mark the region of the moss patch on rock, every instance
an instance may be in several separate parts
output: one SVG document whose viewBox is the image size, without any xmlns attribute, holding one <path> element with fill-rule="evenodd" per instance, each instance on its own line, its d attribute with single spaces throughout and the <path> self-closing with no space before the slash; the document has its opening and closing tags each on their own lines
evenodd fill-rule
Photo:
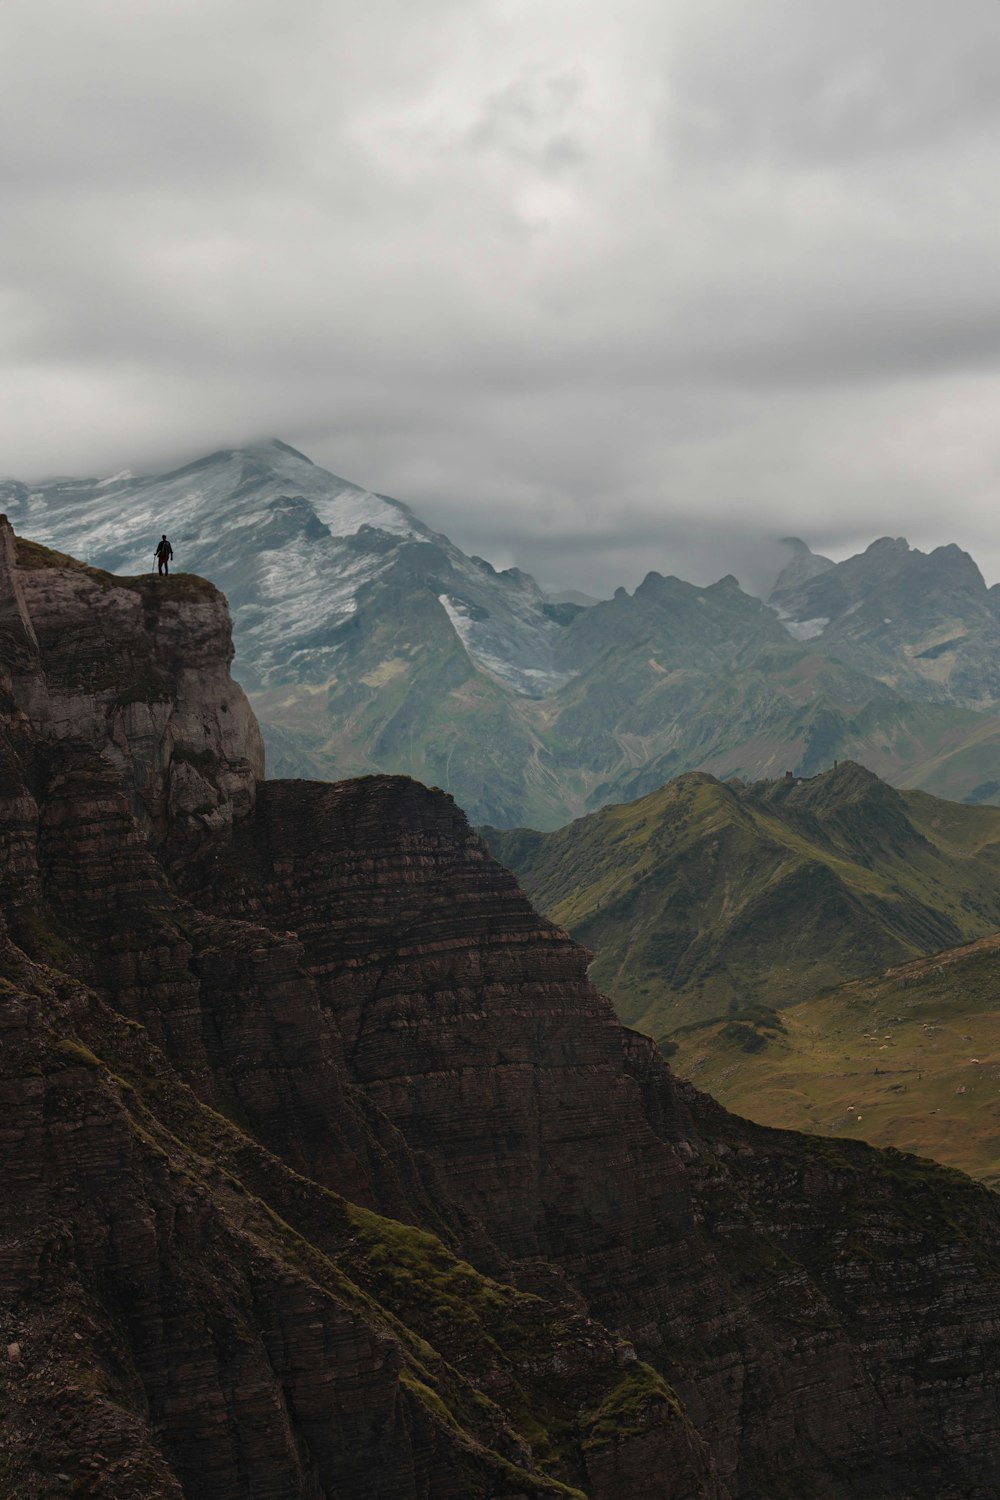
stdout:
<svg viewBox="0 0 1000 1500">
<path fill-rule="evenodd" d="M 664 1407 L 681 1419 L 684 1414 L 684 1406 L 677 1394 L 658 1372 L 646 1363 L 635 1361 L 628 1369 L 621 1381 L 597 1406 L 584 1414 L 581 1423 L 585 1435 L 583 1441 L 585 1449 L 600 1447 L 645 1430 L 654 1414 L 661 1421 Z"/>
</svg>

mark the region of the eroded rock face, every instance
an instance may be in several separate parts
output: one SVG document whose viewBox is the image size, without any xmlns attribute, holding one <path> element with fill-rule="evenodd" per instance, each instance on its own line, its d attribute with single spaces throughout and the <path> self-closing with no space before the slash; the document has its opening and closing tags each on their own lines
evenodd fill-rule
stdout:
<svg viewBox="0 0 1000 1500">
<path fill-rule="evenodd" d="M 6 1340 L 0 1493 L 32 1500 L 62 1492 L 119 1500 L 244 1500 L 248 1494 L 291 1500 L 496 1496 L 552 1497 L 571 1493 L 538 1473 L 531 1447 L 484 1391 L 503 1396 L 530 1372 L 532 1350 L 541 1346 L 535 1300 L 483 1281 L 428 1236 L 395 1242 L 397 1227 L 314 1188 L 199 1106 L 143 1040 L 86 993 L 26 964 L 7 948 L 0 957 L 8 981 L 0 1001 L 0 1133 L 12 1157 L 1 1178 L 0 1284 Z M 448 1311 L 441 1285 L 453 1282 L 464 1292 L 465 1341 L 479 1390 L 424 1340 L 392 1318 L 393 1283 L 416 1265 Z M 557 1352 L 599 1392 L 622 1381 L 621 1348 L 604 1330 L 565 1315 Z M 372 1263 L 389 1279 L 380 1304 L 362 1285 Z M 564 1374 L 543 1381 L 561 1411 L 567 1411 Z M 63 1034 L 66 1027 L 83 1030 L 109 1060 L 106 1066 L 86 1045 Z M 516 1346 L 511 1358 L 498 1347 L 504 1336 Z"/>
<path fill-rule="evenodd" d="M 252 852 L 236 850 L 215 900 L 298 934 L 325 1007 L 336 1016 L 351 1077 L 396 1125 L 411 1148 L 435 1159 L 451 1197 L 476 1217 L 514 1264 L 555 1261 L 601 1319 L 627 1337 L 679 1389 L 735 1495 L 756 1475 L 776 1486 L 795 1457 L 797 1495 L 946 1494 L 954 1461 L 926 1445 L 925 1435 L 949 1425 L 951 1402 L 963 1405 L 963 1461 L 986 1495 L 994 1479 L 997 1390 L 987 1367 L 976 1362 L 970 1330 L 992 1340 L 999 1303 L 1000 1205 L 985 1189 L 869 1151 L 762 1129 L 734 1119 L 671 1076 L 651 1041 L 622 1027 L 586 979 L 587 954 L 534 912 L 510 875 L 490 860 L 449 797 L 400 778 L 374 778 L 337 785 L 273 783 L 260 788 Z M 953 1372 L 967 1362 L 960 1397 L 953 1381 L 931 1378 L 927 1326 Z M 958 1192 L 970 1219 L 942 1243 L 941 1216 L 955 1213 Z M 913 1447 L 924 1453 L 919 1483 L 902 1456 Z M 980 1274 L 983 1258 L 993 1268 L 988 1292 Z"/>
<path fill-rule="evenodd" d="M 178 887 L 198 880 L 201 862 L 211 868 L 251 813 L 263 764 L 261 737 L 243 694 L 227 673 L 232 650 L 226 601 L 207 582 L 184 577 L 117 580 L 19 540 L 0 521 L 0 690 L 7 689 L 0 748 L 7 769 L 0 790 L 0 896 L 15 940 L 91 985 L 121 1013 L 141 1023 L 206 1102 L 250 1127 L 297 1168 L 363 1202 L 439 1222 L 405 1150 L 387 1154 L 380 1135 L 395 1136 L 387 1121 L 369 1122 L 367 1100 L 355 1100 L 342 1063 L 340 1040 L 319 1005 L 294 934 L 209 918 L 181 896 Z"/>
<path fill-rule="evenodd" d="M 0 630 L 11 696 L 39 742 L 85 744 L 115 770 L 143 831 L 160 843 L 192 836 L 192 823 L 204 834 L 219 834 L 250 809 L 263 771 L 263 743 L 244 693 L 228 673 L 233 652 L 229 614 L 224 597 L 207 582 L 185 575 L 166 580 L 151 575 L 122 580 L 16 539 L 5 517 L 0 517 Z"/>
<path fill-rule="evenodd" d="M 587 954 L 537 914 L 446 795 L 393 776 L 340 784 L 255 783 L 257 742 L 229 680 L 224 604 L 207 586 L 181 579 L 116 582 L 13 542 L 0 527 L 0 649 L 4 666 L 0 768 L 0 894 L 11 937 L 0 940 L 0 1141 L 0 1350 L 14 1345 L 0 1480 L 34 1500 L 67 1472 L 81 1494 L 121 1497 L 427 1497 L 585 1495 L 602 1500 L 994 1496 L 1000 1486 L 1000 1216 L 996 1197 L 955 1174 L 855 1145 L 765 1130 L 735 1119 L 673 1077 L 649 1041 L 623 1028 L 586 978 Z M 136 672 L 152 673 L 177 696 L 136 700 Z"/>
</svg>

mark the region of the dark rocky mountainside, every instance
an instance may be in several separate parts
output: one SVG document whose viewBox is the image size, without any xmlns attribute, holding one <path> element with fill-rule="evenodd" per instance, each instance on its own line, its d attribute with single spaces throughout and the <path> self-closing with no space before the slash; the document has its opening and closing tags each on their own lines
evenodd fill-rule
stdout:
<svg viewBox="0 0 1000 1500">
<path fill-rule="evenodd" d="M 534 903 L 597 954 L 591 977 L 610 995 L 622 1019 L 661 1040 L 680 1026 L 761 1005 L 780 1007 L 809 998 L 821 989 L 1000 929 L 1000 808 L 963 806 L 917 792 L 898 792 L 856 763 L 846 762 L 811 779 L 725 784 L 703 773 L 688 773 L 636 802 L 609 807 L 554 832 L 484 829 L 494 856 L 515 871 Z"/>
<path fill-rule="evenodd" d="M 118 580 L 14 540 L 0 524 L 0 903 L 0 1132 L 0 1307 L 4 1336 L 0 1493 L 36 1500 L 66 1493 L 109 1500 L 339 1500 L 573 1496 L 598 1500 L 987 1499 L 1000 1486 L 1000 1203 L 991 1192 L 928 1163 L 742 1123 L 672 1076 L 649 1041 L 621 1026 L 586 978 L 587 953 L 536 913 L 445 793 L 382 775 L 344 784 L 261 782 L 257 730 L 226 670 L 231 648 L 224 600 L 200 579 Z"/>
<path fill-rule="evenodd" d="M 16 528 L 102 568 L 145 574 L 160 530 L 169 530 L 180 566 L 212 577 L 230 598 L 238 653 L 236 671 L 265 730 L 271 774 L 340 777 L 379 771 L 407 773 L 452 792 L 476 822 L 550 828 L 610 802 L 643 795 L 687 769 L 758 778 L 788 768 L 811 775 L 839 758 L 855 757 L 892 781 L 974 801 L 999 800 L 1000 716 L 972 711 L 993 702 L 993 635 L 975 658 L 963 647 L 967 681 L 959 692 L 927 691 L 951 659 L 939 653 L 944 614 L 966 606 L 916 579 L 905 584 L 928 594 L 907 608 L 934 612 L 935 625 L 902 636 L 877 626 L 885 649 L 842 652 L 789 634 L 816 635 L 815 621 L 800 624 L 800 593 L 847 576 L 796 541 L 774 597 L 785 624 L 729 576 L 704 589 L 652 571 L 638 588 L 590 606 L 549 600 L 529 576 L 467 555 L 400 503 L 341 480 L 279 441 L 216 453 L 165 475 L 0 485 L 0 498 Z M 869 570 L 875 610 L 899 616 L 880 599 L 882 569 Z M 987 606 L 963 587 L 962 598 L 979 620 Z"/>
</svg>

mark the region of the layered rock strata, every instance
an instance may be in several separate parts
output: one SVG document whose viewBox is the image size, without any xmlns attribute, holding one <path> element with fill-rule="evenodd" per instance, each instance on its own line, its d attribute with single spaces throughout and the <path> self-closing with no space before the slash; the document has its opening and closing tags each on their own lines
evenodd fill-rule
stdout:
<svg viewBox="0 0 1000 1500">
<path fill-rule="evenodd" d="M 986 1189 L 914 1159 L 757 1127 L 731 1117 L 670 1074 L 651 1043 L 622 1027 L 586 979 L 587 954 L 535 912 L 446 795 L 388 776 L 341 784 L 259 783 L 259 742 L 241 696 L 229 681 L 225 602 L 201 580 L 113 579 L 21 542 L 0 524 L 1 693 L 0 894 L 8 927 L 0 952 L 1 1314 L 7 1350 L 0 1492 L 173 1499 L 587 1495 L 595 1499 L 987 1497 L 1000 1487 L 1000 1204 Z"/>
<path fill-rule="evenodd" d="M 953 1382 L 927 1377 L 939 1357 L 959 1369 L 993 1322 L 997 1283 L 984 1296 L 983 1262 L 997 1274 L 1000 1222 L 995 1197 L 940 1170 L 737 1122 L 670 1075 L 651 1042 L 621 1026 L 585 978 L 588 954 L 535 914 L 510 875 L 490 860 L 450 798 L 393 778 L 333 785 L 268 783 L 217 887 L 216 903 L 298 933 L 325 1006 L 337 1021 L 351 1074 L 417 1151 L 435 1159 L 450 1193 L 519 1267 L 554 1261 L 584 1295 L 591 1310 L 666 1372 L 685 1400 L 735 1495 L 756 1475 L 774 1487 L 794 1467 L 789 1494 L 905 1494 L 906 1452 L 918 1449 L 929 1493 L 947 1492 L 953 1460 L 925 1438 L 946 1424 Z M 968 1366 L 960 1384 L 971 1414 L 965 1459 L 983 1480 L 993 1470 L 997 1392 L 987 1366 Z M 943 1253 L 954 1275 L 946 1312 L 932 1286 Z M 973 1216 L 941 1244 L 941 1214 Z"/>
</svg>

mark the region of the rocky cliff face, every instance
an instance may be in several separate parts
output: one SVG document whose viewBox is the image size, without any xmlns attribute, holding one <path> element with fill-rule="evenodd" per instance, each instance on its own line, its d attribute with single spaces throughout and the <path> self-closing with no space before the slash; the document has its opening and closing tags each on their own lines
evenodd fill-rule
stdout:
<svg viewBox="0 0 1000 1500">
<path fill-rule="evenodd" d="M 23 541 L 16 543 L 7 518 L 0 518 L 0 632 L 3 638 L 5 687 L 36 738 L 49 745 L 80 743 L 101 756 L 114 771 L 143 832 L 157 843 L 179 840 L 196 830 L 218 835 L 251 807 L 263 773 L 263 744 L 245 695 L 228 674 L 233 654 L 228 610 L 222 595 L 201 579 L 183 575 L 168 584 L 150 575 L 122 581 Z"/>
<path fill-rule="evenodd" d="M 671 1076 L 650 1042 L 622 1028 L 586 978 L 587 954 L 536 913 L 445 794 L 390 776 L 342 784 L 254 783 L 256 740 L 228 679 L 224 605 L 204 584 L 110 579 L 14 542 L 7 533 L 1 605 L 5 681 L 0 880 L 9 932 L 0 947 L 2 1191 L 0 1309 L 7 1348 L 0 1488 L 30 1499 L 64 1492 L 122 1498 L 584 1496 L 597 1500 L 778 1497 L 990 1496 L 1000 1483 L 1000 1414 L 993 1382 L 1000 1352 L 1000 1217 L 996 1197 L 955 1175 L 863 1147 L 774 1132 L 733 1119 Z M 171 684 L 157 716 L 129 717 L 136 665 Z M 215 797 L 192 807 L 171 800 L 177 746 Z M 80 632 L 58 629 L 60 598 Z"/>
</svg>

